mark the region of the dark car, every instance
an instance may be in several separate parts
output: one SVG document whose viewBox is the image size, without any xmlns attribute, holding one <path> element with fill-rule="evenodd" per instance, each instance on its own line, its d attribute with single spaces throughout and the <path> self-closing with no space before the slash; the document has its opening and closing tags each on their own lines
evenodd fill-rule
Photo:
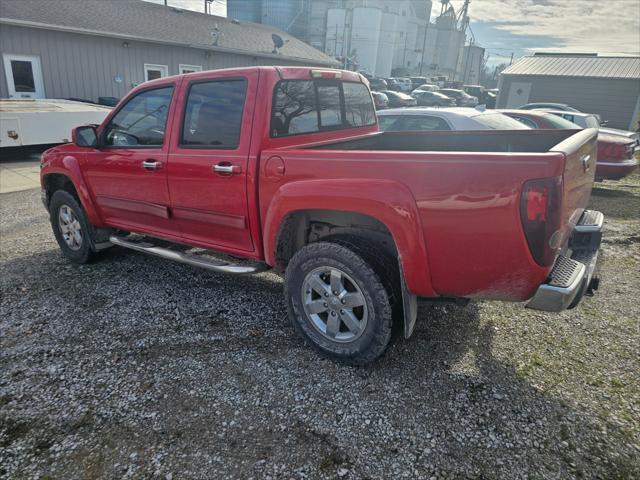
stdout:
<svg viewBox="0 0 640 480">
<path fill-rule="evenodd" d="M 431 91 L 427 91 L 415 90 L 412 95 L 417 101 L 417 105 L 422 106 L 431 106 L 452 107 L 456 106 L 456 101 L 453 99 L 437 91 L 433 92 Z"/>
<path fill-rule="evenodd" d="M 385 78 L 386 82 L 388 86 L 387 90 L 396 91 L 400 91 L 401 89 L 400 84 L 393 78 Z"/>
<path fill-rule="evenodd" d="M 383 93 L 375 91 L 371 91 L 374 102 L 375 109 L 378 110 L 384 109 L 388 108 L 389 104 L 389 100 L 387 96 Z"/>
<path fill-rule="evenodd" d="M 387 90 L 388 86 L 387 81 L 381 78 L 373 78 L 369 80 L 370 88 L 372 90 L 376 90 L 378 91 L 383 90 Z"/>
<path fill-rule="evenodd" d="M 404 93 L 388 90 L 380 92 L 387 96 L 389 101 L 389 107 L 394 108 L 398 107 L 402 107 L 417 106 L 417 100 L 409 95 Z"/>
<path fill-rule="evenodd" d="M 446 89 L 440 89 L 439 92 L 449 97 L 455 99 L 457 106 L 468 107 L 475 107 L 478 103 L 478 98 L 470 95 L 462 90 L 458 89 L 444 88 Z"/>
</svg>

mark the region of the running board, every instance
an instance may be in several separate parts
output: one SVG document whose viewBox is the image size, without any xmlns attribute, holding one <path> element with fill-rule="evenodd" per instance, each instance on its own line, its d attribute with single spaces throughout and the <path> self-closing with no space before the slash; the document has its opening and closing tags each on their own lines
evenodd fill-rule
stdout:
<svg viewBox="0 0 640 480">
<path fill-rule="evenodd" d="M 193 255 L 189 255 L 184 253 L 156 246 L 147 242 L 137 242 L 113 235 L 108 238 L 112 244 L 137 251 L 161 257 L 167 259 L 221 273 L 234 274 L 249 274 L 264 271 L 270 268 L 267 264 L 262 263 L 250 265 L 243 265 L 219 263 Z"/>
</svg>

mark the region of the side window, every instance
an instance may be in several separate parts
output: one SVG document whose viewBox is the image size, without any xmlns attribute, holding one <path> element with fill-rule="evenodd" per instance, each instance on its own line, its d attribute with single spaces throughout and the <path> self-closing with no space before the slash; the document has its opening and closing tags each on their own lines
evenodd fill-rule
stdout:
<svg viewBox="0 0 640 480">
<path fill-rule="evenodd" d="M 371 99 L 369 91 L 366 86 L 360 83 L 345 82 L 342 84 L 344 93 L 346 122 L 349 126 L 354 127 L 367 126 L 375 124 L 376 120 L 375 111 Z"/>
<path fill-rule="evenodd" d="M 195 148 L 225 148 L 232 149 L 237 147 L 239 143 L 243 110 L 246 92 L 246 80 L 222 80 L 191 84 L 186 103 L 180 141 L 180 146 Z"/>
<path fill-rule="evenodd" d="M 411 131 L 426 130 L 450 130 L 450 127 L 444 119 L 438 117 L 419 115 L 407 115 L 404 120 L 403 130 Z"/>
<path fill-rule="evenodd" d="M 271 128 L 273 137 L 313 132 L 317 132 L 319 130 L 314 83 L 311 81 L 283 81 L 278 84 L 275 91 L 272 112 L 272 124 Z"/>
<path fill-rule="evenodd" d="M 163 145 L 167 116 L 174 87 L 165 87 L 157 89 L 145 91 L 132 98 L 121 108 L 111 120 L 105 130 L 105 145 L 115 147 L 158 147 Z"/>
</svg>

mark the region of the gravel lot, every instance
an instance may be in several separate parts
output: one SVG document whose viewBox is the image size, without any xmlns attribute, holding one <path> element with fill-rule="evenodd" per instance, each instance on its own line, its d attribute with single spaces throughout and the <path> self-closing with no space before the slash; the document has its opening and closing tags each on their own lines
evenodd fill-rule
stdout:
<svg viewBox="0 0 640 480">
<path fill-rule="evenodd" d="M 640 302 L 640 174 L 622 181 L 597 185 L 591 203 L 606 214 L 603 279 L 599 294 L 572 311 L 553 316 L 525 310 L 521 305 L 481 302 L 464 307 L 422 305 L 415 335 L 408 341 L 396 343 L 382 360 L 367 368 L 348 368 L 320 358 L 296 336 L 286 317 L 280 277 L 269 273 L 241 278 L 224 276 L 114 248 L 100 262 L 86 266 L 69 265 L 60 255 L 36 190 L 0 195 L 1 234 L 0 389 L 0 477 L 54 479 L 87 478 L 346 478 L 483 478 L 592 478 L 613 479 L 640 478 L 640 363 L 638 353 Z"/>
</svg>

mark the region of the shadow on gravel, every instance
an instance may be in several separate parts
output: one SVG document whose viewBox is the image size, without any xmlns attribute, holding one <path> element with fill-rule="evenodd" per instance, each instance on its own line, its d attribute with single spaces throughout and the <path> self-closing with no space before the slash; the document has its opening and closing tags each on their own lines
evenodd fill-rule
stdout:
<svg viewBox="0 0 640 480">
<path fill-rule="evenodd" d="M 495 326 L 482 314 L 481 303 L 461 308 L 421 303 L 416 333 L 409 341 L 396 343 L 382 359 L 367 368 L 348 368 L 322 359 L 295 336 L 286 318 L 279 278 L 266 274 L 250 277 L 226 277 L 115 248 L 105 253 L 103 262 L 84 266 L 69 265 L 55 249 L 2 263 L 3 309 L 0 362 L 0 388 L 5 396 L 0 405 L 0 448 L 14 448 L 6 458 L 17 463 L 16 474 L 37 464 L 55 465 L 61 478 L 76 478 L 82 469 L 91 478 L 123 477 L 124 471 L 114 470 L 116 463 L 147 479 L 159 468 L 149 458 L 158 451 L 170 472 L 192 471 L 199 478 L 267 477 L 267 465 L 283 465 L 282 477 L 290 478 L 301 465 L 308 465 L 307 475 L 332 477 L 344 467 L 352 478 L 397 478 L 405 468 L 411 476 L 453 478 L 553 478 L 596 477 L 619 480 L 640 475 L 630 442 L 614 425 L 602 432 L 587 412 L 544 393 L 517 377 L 514 365 L 493 356 Z M 48 447 L 74 441 L 77 449 L 54 458 Z"/>
</svg>

